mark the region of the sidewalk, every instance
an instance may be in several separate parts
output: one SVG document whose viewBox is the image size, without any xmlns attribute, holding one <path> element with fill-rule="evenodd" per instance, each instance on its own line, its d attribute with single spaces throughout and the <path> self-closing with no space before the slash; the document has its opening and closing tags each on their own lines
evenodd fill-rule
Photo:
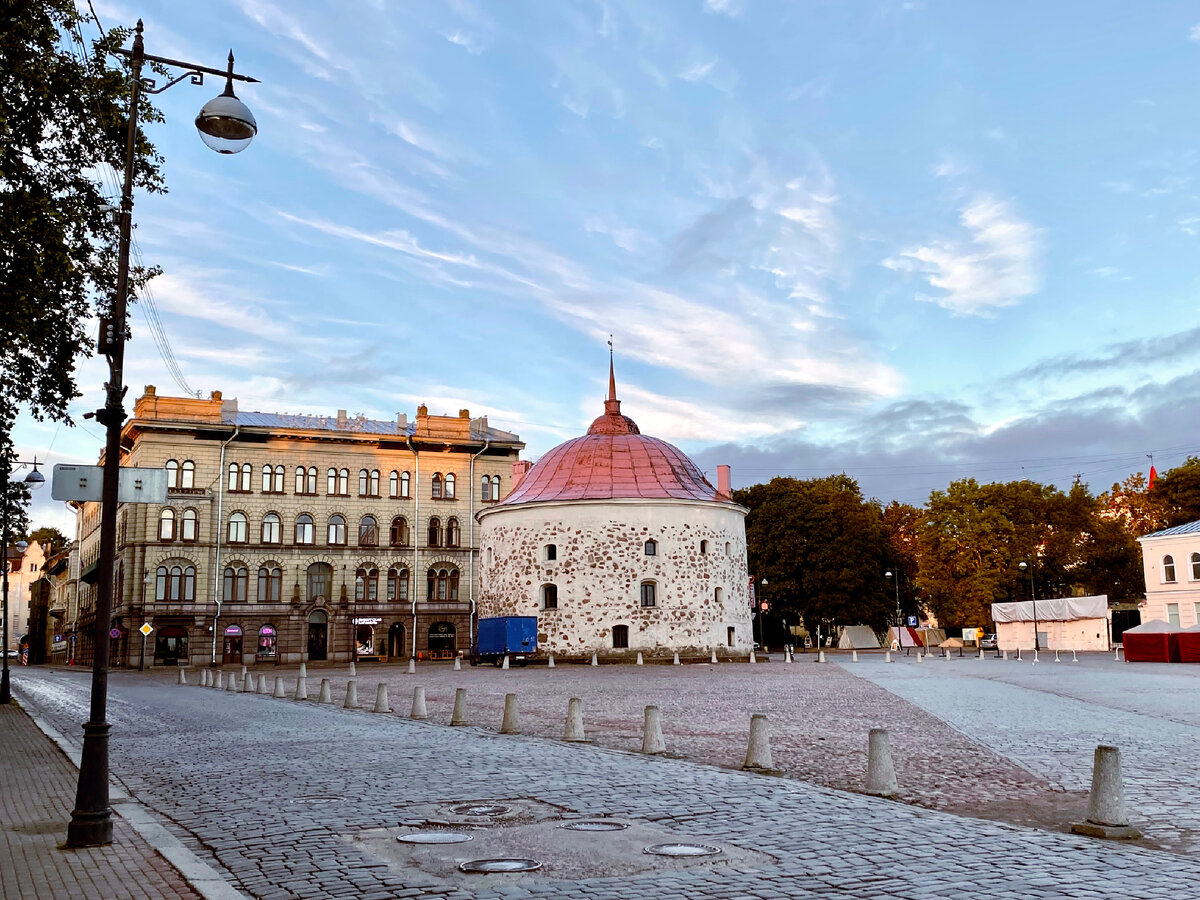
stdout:
<svg viewBox="0 0 1200 900">
<path fill-rule="evenodd" d="M 179 873 L 141 838 L 124 820 L 114 814 L 114 840 L 111 846 L 71 850 L 65 848 L 66 833 L 76 791 L 77 769 L 17 705 L 0 706 L 0 899 L 5 900 L 39 900 L 92 897 L 164 900 L 168 898 L 199 898 Z"/>
</svg>

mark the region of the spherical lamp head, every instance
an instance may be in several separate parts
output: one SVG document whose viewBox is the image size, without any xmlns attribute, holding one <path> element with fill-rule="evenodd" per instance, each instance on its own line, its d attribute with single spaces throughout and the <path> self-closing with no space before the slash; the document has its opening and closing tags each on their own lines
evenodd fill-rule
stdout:
<svg viewBox="0 0 1200 900">
<path fill-rule="evenodd" d="M 1021 561 L 1018 566 L 1019 570 L 1023 573 L 1028 569 L 1027 562 Z"/>
<path fill-rule="evenodd" d="M 257 131 L 256 120 L 246 105 L 237 98 L 233 91 L 232 78 L 227 78 L 227 84 L 224 92 L 204 105 L 197 116 L 195 122 L 201 138 L 210 149 L 222 154 L 229 155 L 237 153 L 249 146 Z"/>
<path fill-rule="evenodd" d="M 24 484 L 31 490 L 36 490 L 42 487 L 46 481 L 45 477 L 37 468 L 36 461 L 33 465 L 33 470 L 24 478 Z"/>
</svg>

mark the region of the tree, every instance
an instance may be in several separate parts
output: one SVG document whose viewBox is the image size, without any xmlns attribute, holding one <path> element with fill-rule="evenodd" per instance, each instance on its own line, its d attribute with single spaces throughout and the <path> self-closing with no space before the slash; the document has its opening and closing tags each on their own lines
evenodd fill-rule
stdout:
<svg viewBox="0 0 1200 900">
<path fill-rule="evenodd" d="M 42 526 L 35 529 L 23 538 L 30 544 L 37 542 L 42 548 L 48 552 L 51 546 L 57 549 L 64 547 L 69 541 L 58 529 L 52 526 Z"/>
<path fill-rule="evenodd" d="M 25 405 L 35 418 L 70 422 L 66 406 L 78 393 L 73 375 L 77 359 L 90 351 L 85 325 L 91 315 L 107 311 L 115 282 L 117 231 L 102 173 L 123 167 L 127 135 L 128 78 L 124 69 L 109 64 L 108 46 L 119 46 L 129 31 L 116 28 L 88 47 L 82 35 L 90 23 L 77 12 L 74 0 L 7 0 L 0 41 L 0 477 L 11 477 L 13 456 L 11 433 L 19 409 Z M 135 142 L 134 185 L 147 190 L 161 190 L 160 157 L 140 131 Z M 131 293 L 154 274 L 153 270 L 134 268 L 130 278 Z M 147 98 L 138 113 L 144 122 L 162 121 Z"/>
<path fill-rule="evenodd" d="M 888 537 L 888 570 L 894 572 L 893 577 L 898 579 L 901 614 L 905 616 L 917 613 L 921 608 L 916 589 L 916 578 L 919 567 L 919 540 L 923 511 L 910 505 L 894 501 L 882 510 L 883 524 Z M 897 581 L 891 583 L 892 598 L 895 602 Z"/>
<path fill-rule="evenodd" d="M 810 630 L 821 623 L 866 624 L 881 631 L 891 619 L 892 602 L 889 586 L 882 576 L 887 567 L 888 541 L 879 505 L 865 502 L 855 480 L 843 475 L 804 480 L 783 477 L 735 492 L 734 499 L 750 509 L 746 524 L 750 571 L 758 583 L 765 577 L 769 582 L 765 596 L 776 611 L 801 616 Z"/>
<path fill-rule="evenodd" d="M 1190 456 L 1184 463 L 1163 473 L 1156 481 L 1154 487 L 1148 492 L 1161 511 L 1161 527 L 1172 527 L 1200 519 L 1200 458 Z"/>
<path fill-rule="evenodd" d="M 1136 472 L 1119 483 L 1114 483 L 1111 489 L 1098 497 L 1099 514 L 1102 518 L 1119 520 L 1133 537 L 1139 537 L 1163 527 L 1164 511 L 1158 497 L 1158 491 L 1152 496 L 1145 477 L 1141 472 Z"/>
</svg>

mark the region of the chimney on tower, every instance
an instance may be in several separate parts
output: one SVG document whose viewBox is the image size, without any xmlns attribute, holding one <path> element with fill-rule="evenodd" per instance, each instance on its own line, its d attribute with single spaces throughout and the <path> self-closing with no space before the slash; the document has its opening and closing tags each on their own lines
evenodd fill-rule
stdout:
<svg viewBox="0 0 1200 900">
<path fill-rule="evenodd" d="M 717 494 L 725 498 L 731 498 L 731 467 L 728 465 L 719 465 L 717 468 L 718 481 Z"/>
</svg>

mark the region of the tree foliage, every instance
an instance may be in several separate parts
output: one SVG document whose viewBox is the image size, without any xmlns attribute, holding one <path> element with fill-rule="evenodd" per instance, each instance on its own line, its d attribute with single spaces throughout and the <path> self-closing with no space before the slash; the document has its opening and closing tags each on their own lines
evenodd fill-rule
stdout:
<svg viewBox="0 0 1200 900">
<path fill-rule="evenodd" d="M 111 303 L 116 271 L 117 224 L 109 205 L 117 202 L 101 175 L 111 167 L 122 171 L 127 136 L 128 78 L 125 69 L 112 62 L 106 48 L 120 45 L 129 32 L 119 28 L 88 45 L 84 29 L 93 23 L 80 17 L 73 0 L 6 0 L 1 15 L 7 19 L 0 31 L 0 441 L 0 477 L 10 477 L 13 455 L 11 434 L 19 408 L 26 407 L 35 417 L 69 422 L 67 405 L 78 393 L 73 375 L 78 357 L 89 352 L 88 320 Z M 159 156 L 140 132 L 135 152 L 135 186 L 160 191 Z M 139 112 L 143 121 L 158 121 L 160 117 L 147 100 Z M 131 292 L 153 272 L 136 269 L 131 272 Z"/>
<path fill-rule="evenodd" d="M 1184 463 L 1163 473 L 1148 494 L 1159 509 L 1161 527 L 1170 527 L 1200 520 L 1200 458 L 1190 456 Z"/>
</svg>

